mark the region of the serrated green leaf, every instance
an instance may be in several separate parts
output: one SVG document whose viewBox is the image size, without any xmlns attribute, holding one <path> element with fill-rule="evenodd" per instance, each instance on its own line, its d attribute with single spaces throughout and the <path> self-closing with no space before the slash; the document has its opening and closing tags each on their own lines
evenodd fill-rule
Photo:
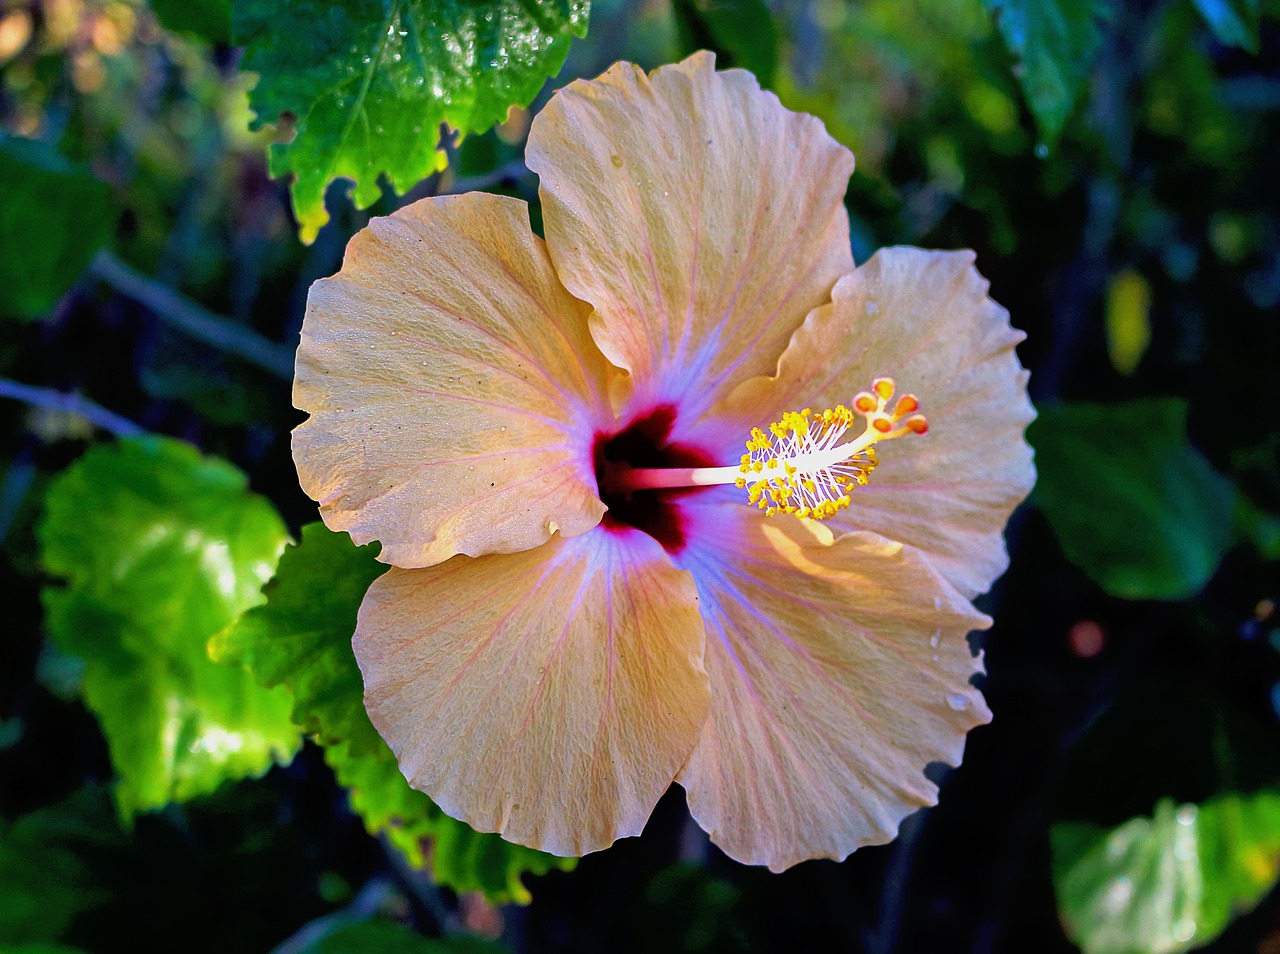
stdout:
<svg viewBox="0 0 1280 954">
<path fill-rule="evenodd" d="M 246 666 L 264 687 L 286 687 L 291 699 L 293 721 L 324 747 L 344 743 L 354 755 L 385 752 L 387 748 L 363 711 L 363 682 L 351 648 L 357 609 L 371 582 L 388 568 L 376 560 L 376 547 L 355 547 L 347 535 L 330 532 L 319 522 L 303 526 L 299 544 L 285 549 L 275 575 L 262 592 L 267 602 L 249 611 L 210 642 L 210 652 L 215 660 L 237 662 Z"/>
<path fill-rule="evenodd" d="M 1051 827 L 1055 885 L 1061 918 L 1069 936 L 1088 954 L 1174 954 L 1205 945 L 1217 937 L 1235 916 L 1254 907 L 1280 875 L 1280 794 L 1268 791 L 1249 795 L 1223 794 L 1198 805 L 1162 799 L 1150 817 L 1137 817 L 1111 828 L 1080 822 L 1060 822 Z"/>
<path fill-rule="evenodd" d="M 300 543 L 283 554 L 275 579 L 265 588 L 266 604 L 253 609 L 210 643 L 214 658 L 242 661 L 265 686 L 285 686 L 294 697 L 294 719 L 325 747 L 325 756 L 341 785 L 348 789 L 352 806 L 371 833 L 383 833 L 416 866 L 430 866 L 436 881 L 457 891 L 482 891 L 493 903 L 528 902 L 531 897 L 519 878 L 525 873 L 541 874 L 554 869 L 570 870 L 575 862 L 505 842 L 496 835 L 479 833 L 443 813 L 427 796 L 411 788 L 400 773 L 393 755 L 371 724 L 363 707 L 363 684 L 351 645 L 359 604 L 369 584 L 383 569 L 370 548 L 356 548 L 345 534 L 334 534 L 318 522 L 303 527 Z"/>
<path fill-rule="evenodd" d="M 150 0 L 151 9 L 166 29 L 176 32 L 191 34 L 212 43 L 226 43 L 230 41 L 231 31 L 231 0 Z"/>
<path fill-rule="evenodd" d="M 553 870 L 572 871 L 577 859 L 557 857 L 505 841 L 495 834 L 477 832 L 464 823 L 445 815 L 426 795 L 411 788 L 400 773 L 392 753 L 384 746 L 385 753 L 354 755 L 343 745 L 329 747 L 324 754 L 340 783 L 349 790 L 353 810 L 360 815 L 371 834 L 383 833 L 414 866 L 429 867 L 436 881 L 458 892 L 481 891 L 492 904 L 527 903 L 533 898 L 520 879 L 523 874 L 541 875 Z"/>
<path fill-rule="evenodd" d="M 686 55 L 705 48 L 716 51 L 720 68 L 741 67 L 751 71 L 765 88 L 772 87 L 778 59 L 778 33 L 770 11 L 764 0 L 673 0 L 672 8 L 681 49 Z"/>
<path fill-rule="evenodd" d="M 4 182 L 5 198 L 0 204 L 0 317 L 35 319 L 44 316 L 79 277 L 108 236 L 112 221 L 109 187 L 61 157 L 44 144 L 0 135 L 0 182 Z"/>
<path fill-rule="evenodd" d="M 289 761 L 301 740 L 290 719 L 287 693 L 262 689 L 242 666 L 215 663 L 206 652 L 208 639 L 261 599 L 261 586 L 270 576 L 288 535 L 270 502 L 247 491 L 245 475 L 223 460 L 202 457 L 196 449 L 177 441 L 152 437 L 93 448 L 52 483 L 39 533 L 43 565 L 52 574 L 65 578 L 65 586 L 47 586 L 43 592 L 48 633 L 59 650 L 85 659 L 84 699 L 101 723 L 119 779 L 116 800 L 124 817 L 213 791 L 225 780 L 259 775 L 276 762 Z"/>
<path fill-rule="evenodd" d="M 1038 483 L 1032 498 L 1045 515 L 1067 557 L 1109 594 L 1130 599 L 1180 599 L 1196 594 L 1212 575 L 1231 541 L 1235 491 L 1232 483 L 1217 472 L 1187 440 L 1185 401 L 1159 399 L 1111 405 L 1067 404 L 1042 409 L 1027 434 L 1037 454 Z"/>
<path fill-rule="evenodd" d="M 56 941 L 78 913 L 109 900 L 111 889 L 100 881 L 91 859 L 120 851 L 127 842 L 116 824 L 106 790 L 91 786 L 63 803 L 25 815 L 9 826 L 0 821 L 0 951 L 21 950 L 17 945 Z"/>
<path fill-rule="evenodd" d="M 274 122 L 282 112 L 296 116 L 295 139 L 271 148 L 270 169 L 273 176 L 293 175 L 292 194 L 302 241 L 309 243 L 328 219 L 324 206 L 325 188 L 338 177 L 353 180 L 355 205 L 366 208 L 380 196 L 379 175 L 400 193 L 448 162 L 438 147 L 441 123 L 465 133 L 485 130 L 504 118 L 511 104 L 527 105 L 566 58 L 572 36 L 585 35 L 590 0 L 346 0 L 337 4 L 315 0 L 234 0 L 233 17 L 235 40 L 247 47 L 243 67 L 261 76 L 250 98 L 259 122 Z M 305 30 L 281 29 L 285 23 L 305 24 Z"/>
<path fill-rule="evenodd" d="M 1225 45 L 1239 47 L 1255 54 L 1259 51 L 1260 37 L 1260 0 L 1194 0 L 1195 5 L 1213 32 L 1218 41 Z"/>
<path fill-rule="evenodd" d="M 1075 106 L 1101 45 L 1102 35 L 1100 24 L 1111 12 L 1110 0 L 984 0 L 1008 48 L 1018 61 L 1018 78 L 1046 145 L 1053 145 Z"/>
</svg>

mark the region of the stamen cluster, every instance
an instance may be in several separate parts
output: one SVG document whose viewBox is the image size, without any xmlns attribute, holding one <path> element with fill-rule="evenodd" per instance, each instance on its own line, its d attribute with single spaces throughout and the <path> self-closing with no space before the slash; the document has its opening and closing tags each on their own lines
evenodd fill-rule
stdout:
<svg viewBox="0 0 1280 954">
<path fill-rule="evenodd" d="M 856 394 L 851 409 L 842 404 L 816 413 L 810 408 L 787 412 L 766 431 L 753 427 L 741 459 L 736 486 L 748 489 L 749 501 L 770 516 L 782 513 L 815 519 L 828 519 L 851 504 L 850 489 L 866 484 L 878 461 L 873 443 L 911 433 L 920 434 L 927 432 L 927 419 L 916 413 L 920 402 L 911 394 L 901 395 L 891 411 L 887 407 L 896 390 L 891 378 L 877 378 L 870 389 Z M 867 419 L 861 436 L 844 443 L 840 442 L 858 417 Z"/>
</svg>

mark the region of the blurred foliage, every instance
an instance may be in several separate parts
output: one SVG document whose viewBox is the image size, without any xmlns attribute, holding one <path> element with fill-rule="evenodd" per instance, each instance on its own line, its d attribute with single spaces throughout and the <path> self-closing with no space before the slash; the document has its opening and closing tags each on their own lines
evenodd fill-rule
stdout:
<svg viewBox="0 0 1280 954">
<path fill-rule="evenodd" d="M 713 48 L 723 53 L 717 65 L 721 68 L 740 67 L 753 73 L 765 89 L 774 86 L 778 55 L 778 34 L 771 14 L 764 0 L 673 0 L 672 7 L 681 54 L 688 54 L 701 49 Z"/>
<path fill-rule="evenodd" d="M 280 804 L 280 793 L 290 791 L 287 784 L 273 794 L 259 783 L 242 783 L 156 814 L 140 816 L 129 833 L 119 828 L 110 790 L 91 784 L 68 798 L 0 826 L 0 949 L 6 954 L 18 944 L 61 943 L 82 950 L 166 951 L 178 945 L 185 951 L 269 950 L 298 924 L 325 914 L 326 907 L 317 896 L 317 885 L 338 880 L 337 899 L 349 901 L 333 868 L 339 864 L 349 873 L 361 871 L 363 860 L 350 854 L 351 840 L 342 829 L 327 829 L 325 844 L 310 844 L 299 828 L 315 818 L 297 815 Z M 377 910 L 359 914 L 367 919 Z"/>
<path fill-rule="evenodd" d="M 486 130 L 504 118 L 511 105 L 525 106 L 564 61 L 571 37 L 585 35 L 589 0 L 398 0 L 393 4 L 374 0 L 234 0 L 234 35 L 247 48 L 243 68 L 260 74 L 251 100 L 260 122 L 274 122 L 282 112 L 294 116 L 293 140 L 272 147 L 270 169 L 273 176 L 292 175 L 292 196 L 303 242 L 311 242 L 328 217 L 323 205 L 326 187 L 337 177 L 353 180 L 355 205 L 364 209 L 380 197 L 379 175 L 400 192 L 447 165 L 447 153 L 437 148 L 437 132 L 444 123 L 463 134 Z M 307 23 L 306 31 L 281 33 L 280 23 L 288 18 Z"/>
<path fill-rule="evenodd" d="M 151 0 L 150 7 L 158 19 L 167 29 L 181 33 L 187 33 L 212 43 L 227 43 L 231 39 L 232 0 Z"/>
<path fill-rule="evenodd" d="M 1016 57 L 1018 76 L 1028 103 L 1048 147 L 1056 142 L 1082 90 L 1101 45 L 1102 35 L 1099 21 L 1109 16 L 1109 0 L 984 0 L 1011 53 Z"/>
<path fill-rule="evenodd" d="M 0 209 L 0 317 L 42 318 L 79 277 L 94 254 L 108 236 L 112 215 L 109 188 L 40 143 L 0 135 L 0 181 L 5 182 L 6 198 Z M 76 230 L 47 227 L 50 219 L 76 221 Z"/>
<path fill-rule="evenodd" d="M 1067 931 L 1086 954 L 1142 954 L 1146 952 L 1183 952 L 1215 940 L 1234 917 L 1252 908 L 1274 884 L 1280 871 L 1280 792 L 1267 792 L 1246 796 L 1226 793 L 1199 805 L 1161 799 L 1151 817 L 1136 817 L 1110 829 L 1084 823 L 1061 823 L 1052 829 L 1056 884 Z"/>
<path fill-rule="evenodd" d="M 1125 269 L 1112 278 L 1107 290 L 1105 317 L 1108 351 L 1112 366 L 1122 375 L 1133 375 L 1150 345 L 1151 333 L 1150 317 L 1151 297 L 1150 286 L 1141 274 L 1131 269 Z"/>
<path fill-rule="evenodd" d="M 712 875 L 703 867 L 691 864 L 679 864 L 658 873 L 648 884 L 644 894 L 645 917 L 632 927 L 640 949 L 688 952 L 750 951 L 754 949 L 751 915 L 746 909 L 743 892 L 730 882 Z"/>
<path fill-rule="evenodd" d="M 1033 498 L 1050 522 L 1066 556 L 1109 593 L 1126 599 L 1178 599 L 1194 595 L 1208 582 L 1231 541 L 1235 489 L 1190 445 L 1186 433 L 1187 404 L 1176 400 L 1144 400 L 1118 405 L 1064 404 L 1043 408 L 1029 432 L 1042 471 Z"/>
<path fill-rule="evenodd" d="M 1271 732 L 1252 713 L 1194 680 L 1148 677 L 1138 682 L 1090 727 L 1067 760 L 1050 833 L 1055 887 L 1067 932 L 1086 954 L 1141 954 L 1148 951 L 1183 951 L 1206 944 L 1219 935 L 1235 916 L 1252 908 L 1275 883 L 1280 870 L 1280 751 Z"/>
<path fill-rule="evenodd" d="M 207 640 L 257 601 L 286 541 L 286 530 L 268 501 L 246 492 L 244 475 L 223 461 L 201 457 L 196 449 L 173 440 L 151 438 L 95 447 L 60 475 L 48 492 L 40 536 L 43 565 L 67 584 L 44 589 L 48 633 L 59 650 L 85 660 L 83 698 L 101 722 L 120 781 L 115 798 L 124 817 L 214 791 L 224 780 L 259 775 L 276 762 L 288 762 L 300 740 L 288 716 L 288 696 L 259 688 L 243 668 L 213 663 L 206 651 Z"/>
<path fill-rule="evenodd" d="M 265 687 L 285 686 L 293 698 L 293 719 L 325 747 L 326 760 L 350 795 L 352 806 L 372 833 L 382 833 L 417 866 L 429 865 L 437 882 L 458 891 L 482 891 L 493 901 L 527 903 L 531 897 L 519 878 L 524 872 L 543 873 L 553 869 L 571 870 L 575 860 L 557 858 L 503 841 L 496 835 L 478 833 L 440 811 L 427 796 L 411 788 L 397 769 L 395 758 L 368 719 L 363 706 L 363 683 L 351 645 L 358 605 L 369 585 L 385 568 L 368 548 L 355 548 L 346 534 L 334 534 L 317 522 L 303 527 L 299 544 L 284 552 L 277 575 L 265 589 L 266 604 L 245 613 L 236 624 L 214 639 L 211 650 L 215 658 L 245 664 Z"/>
<path fill-rule="evenodd" d="M 1223 44 L 1240 47 L 1252 53 L 1259 52 L 1260 0 L 1194 0 L 1195 4 L 1213 30 L 1216 37 Z"/>
<path fill-rule="evenodd" d="M 425 939 L 405 926 L 390 921 L 368 921 L 344 926 L 298 949 L 301 954 L 501 954 L 505 949 L 499 945 L 482 940 L 459 937 L 442 940 Z"/>
<path fill-rule="evenodd" d="M 1270 950 L 1280 943 L 1280 896 L 1275 890 L 1280 759 L 1280 431 L 1267 415 L 1280 401 L 1280 122 L 1280 5 L 1273 0 L 644 0 L 596 0 L 590 10 L 579 0 L 313 3 L 300 0 L 11 0 L 0 6 L 0 312 L 0 375 L 62 395 L 57 407 L 0 403 L 0 551 L 11 619 L 0 642 L 0 951 L 235 950 L 478 950 L 500 935 L 516 950 L 947 950 L 1133 952 Z M 1041 416 L 1032 431 L 1041 485 L 1009 530 L 1010 572 L 983 606 L 997 621 L 985 642 L 993 725 L 974 733 L 936 808 L 911 820 L 895 845 L 773 876 L 728 864 L 688 829 L 679 799 L 662 802 L 645 836 L 576 863 L 514 848 L 449 819 L 406 783 L 359 705 L 360 683 L 349 641 L 361 593 L 380 568 L 371 554 L 318 526 L 289 464 L 288 432 L 297 422 L 275 353 L 294 344 L 309 284 L 339 267 L 344 242 L 373 215 L 436 192 L 484 188 L 525 198 L 540 224 L 536 182 L 520 161 L 530 120 L 553 88 L 627 57 L 649 68 L 703 46 L 758 75 L 789 107 L 814 112 L 859 159 L 847 198 L 856 260 L 890 243 L 975 248 L 994 295 L 1030 335 L 1020 351 Z M 207 453 L 163 438 L 107 444 L 111 422 L 96 401 L 133 428 L 181 438 Z M 192 313 L 219 324 L 217 335 L 192 335 Z M 238 735 L 235 759 L 203 742 Z M 300 533 L 265 590 L 289 528 Z"/>
<path fill-rule="evenodd" d="M 31 943 L 58 938 L 79 913 L 97 908 L 111 896 L 111 886 L 103 882 L 90 859 L 93 854 L 108 854 L 121 849 L 125 842 L 104 792 L 96 788 L 86 788 L 67 804 L 28 814 L 11 825 L 0 826 L 0 884 L 6 888 L 0 895 L 0 942 Z"/>
</svg>

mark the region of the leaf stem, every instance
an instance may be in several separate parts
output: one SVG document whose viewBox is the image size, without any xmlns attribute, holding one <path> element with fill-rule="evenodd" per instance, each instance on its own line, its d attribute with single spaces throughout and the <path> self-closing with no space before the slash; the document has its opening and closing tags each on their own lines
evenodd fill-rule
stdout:
<svg viewBox="0 0 1280 954">
<path fill-rule="evenodd" d="M 284 380 L 292 380 L 294 358 L 293 349 L 270 340 L 249 328 L 209 311 L 180 293 L 140 273 L 104 249 L 95 259 L 90 270 L 93 275 L 122 295 L 144 305 L 163 321 L 196 339 L 255 365 Z"/>
<path fill-rule="evenodd" d="M 107 409 L 87 398 L 77 394 L 23 384 L 6 378 L 0 378 L 0 397 L 10 398 L 35 406 L 77 415 L 87 420 L 95 426 L 112 433 L 118 437 L 130 437 L 145 434 L 146 430 L 132 421 Z"/>
</svg>

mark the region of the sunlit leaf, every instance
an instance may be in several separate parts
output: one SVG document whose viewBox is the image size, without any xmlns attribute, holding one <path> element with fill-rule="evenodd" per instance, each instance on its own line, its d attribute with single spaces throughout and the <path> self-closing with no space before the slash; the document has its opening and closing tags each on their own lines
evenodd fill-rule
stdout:
<svg viewBox="0 0 1280 954">
<path fill-rule="evenodd" d="M 766 88 L 772 86 L 778 58 L 778 33 L 770 11 L 764 0 L 674 0 L 672 7 L 682 51 L 687 54 L 700 49 L 710 49 L 720 54 L 716 63 L 720 68 L 741 67 L 751 71 Z"/>
<path fill-rule="evenodd" d="M 482 834 L 443 814 L 428 797 L 411 788 L 400 773 L 393 755 L 369 721 L 363 706 L 363 684 L 351 645 L 358 606 L 370 582 L 384 569 L 370 548 L 355 548 L 347 535 L 331 533 L 320 522 L 303 527 L 300 544 L 285 551 L 274 580 L 265 588 L 267 604 L 253 609 L 210 643 L 215 658 L 243 662 L 265 686 L 285 686 L 293 696 L 295 721 L 325 746 L 325 758 L 350 796 L 352 807 L 372 833 L 383 833 L 416 867 L 429 865 L 437 881 L 458 891 L 482 891 L 495 903 L 530 900 L 520 875 L 572 868 L 573 862 L 505 842 L 494 834 Z"/>
<path fill-rule="evenodd" d="M 1256 54 L 1259 50 L 1260 6 L 1259 0 L 1193 0 L 1196 7 L 1209 25 L 1217 39 L 1224 45 L 1239 47 Z"/>
<path fill-rule="evenodd" d="M 261 586 L 270 576 L 288 535 L 270 502 L 247 491 L 245 475 L 223 460 L 202 457 L 194 448 L 171 439 L 149 438 L 93 448 L 51 485 L 39 533 L 45 569 L 66 581 L 43 590 L 48 632 L 59 650 L 85 659 L 84 698 L 102 725 L 120 783 L 115 795 L 124 816 L 210 792 L 227 779 L 259 775 L 275 762 L 289 761 L 301 738 L 289 719 L 289 695 L 261 688 L 243 667 L 213 662 L 206 651 L 208 639 L 261 599 Z"/>
<path fill-rule="evenodd" d="M 299 544 L 285 549 L 274 579 L 264 588 L 265 604 L 251 610 L 211 641 L 210 650 L 215 659 L 243 663 L 264 686 L 285 686 L 292 701 L 294 722 L 324 746 L 345 742 L 352 754 L 381 753 L 387 749 L 362 709 L 363 683 L 351 646 L 357 609 L 369 585 L 388 567 L 376 561 L 376 547 L 357 548 L 346 535 L 329 532 L 320 522 L 303 527 Z"/>
<path fill-rule="evenodd" d="M 233 11 L 235 39 L 247 47 L 243 67 L 261 75 L 250 100 L 260 122 L 274 122 L 282 112 L 296 116 L 296 135 L 291 142 L 271 147 L 270 168 L 273 176 L 293 175 L 292 195 L 303 242 L 310 242 L 328 218 L 323 202 L 326 187 L 337 178 L 353 179 L 355 205 L 366 208 L 380 196 L 379 175 L 400 193 L 447 163 L 438 146 L 441 123 L 465 133 L 484 130 L 504 119 L 511 104 L 527 105 L 564 60 L 572 37 L 585 35 L 590 0 L 345 0 L 336 4 L 317 0 L 235 0 Z M 282 29 L 282 24 L 305 24 L 305 29 Z"/>
<path fill-rule="evenodd" d="M 1037 455 L 1038 482 L 1033 498 L 1047 518 L 1066 556 L 1109 594 L 1131 599 L 1180 599 L 1197 593 L 1210 578 L 1231 541 L 1235 489 L 1189 442 L 1186 432 L 1186 403 L 1176 400 L 1144 400 L 1111 405 L 1067 404 L 1044 408 L 1028 433 Z"/>
<path fill-rule="evenodd" d="M 1046 143 L 1051 146 L 1057 139 L 1080 96 L 1101 44 L 1100 22 L 1110 15 L 1110 0 L 983 0 L 992 14 L 1009 50 L 1018 60 L 1018 76 L 1028 104 Z"/>
<path fill-rule="evenodd" d="M 113 218 L 108 187 L 40 143 L 0 135 L 0 182 L 4 182 L 4 198 L 0 205 L 0 317 L 37 318 L 44 316 L 79 277 L 109 234 Z"/>
<path fill-rule="evenodd" d="M 1251 909 L 1275 882 L 1280 870 L 1280 793 L 1267 791 L 1249 795 L 1223 794 L 1198 805 L 1161 799 L 1151 817 L 1137 817 L 1111 828 L 1080 822 L 1062 822 L 1051 827 L 1055 883 L 1062 921 L 1070 937 L 1088 954 L 1172 954 L 1208 944 L 1240 913 Z"/>
</svg>

